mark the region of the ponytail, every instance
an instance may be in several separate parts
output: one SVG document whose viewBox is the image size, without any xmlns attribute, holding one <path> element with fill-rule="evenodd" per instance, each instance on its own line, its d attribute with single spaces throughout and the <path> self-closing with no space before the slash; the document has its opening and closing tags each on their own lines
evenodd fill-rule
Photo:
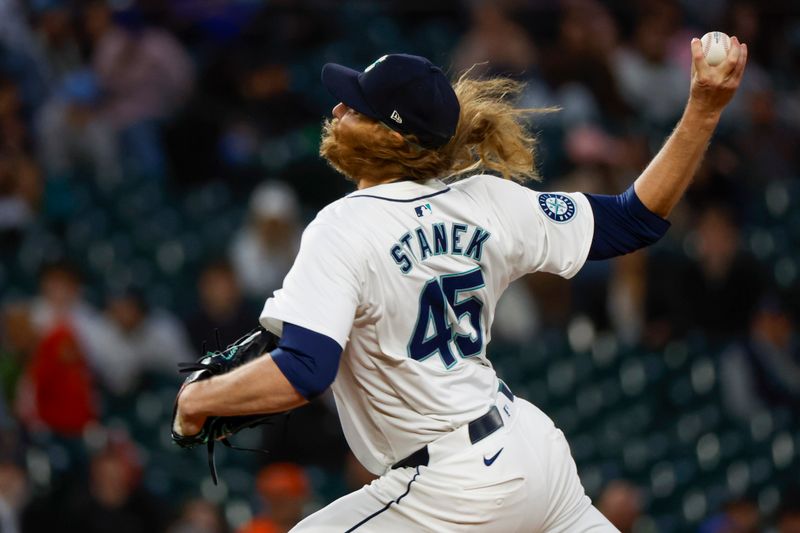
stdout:
<svg viewBox="0 0 800 533">
<path fill-rule="evenodd" d="M 506 78 L 468 79 L 466 73 L 453 86 L 461 106 L 460 118 L 455 135 L 443 148 L 451 162 L 447 173 L 455 178 L 476 171 L 488 171 L 500 174 L 504 178 L 519 181 L 538 178 L 535 166 L 535 139 L 527 131 L 523 121 L 526 114 L 540 112 L 549 112 L 555 109 L 517 109 L 512 105 L 524 87 L 522 83 Z"/>
</svg>

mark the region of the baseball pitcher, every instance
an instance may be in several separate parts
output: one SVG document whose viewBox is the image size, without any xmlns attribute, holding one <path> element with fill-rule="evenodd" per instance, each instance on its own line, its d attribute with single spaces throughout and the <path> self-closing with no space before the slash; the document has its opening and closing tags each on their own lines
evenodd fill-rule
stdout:
<svg viewBox="0 0 800 533">
<path fill-rule="evenodd" d="M 176 401 L 174 438 L 190 445 L 223 437 L 247 417 L 292 410 L 332 387 L 346 439 L 359 461 L 379 479 L 301 521 L 292 532 L 410 531 L 555 532 L 616 531 L 586 497 L 564 436 L 547 416 L 500 381 L 486 355 L 497 301 L 511 282 L 528 273 L 542 271 L 572 278 L 587 260 L 601 260 L 625 254 L 657 241 L 669 228 L 666 218 L 690 183 L 723 110 L 740 84 L 748 50 L 734 38 L 727 59 L 713 68 L 705 62 L 699 39 L 692 40 L 693 63 L 690 93 L 683 117 L 660 151 L 627 191 L 616 196 L 553 192 L 540 193 L 518 184 L 534 172 L 533 140 L 522 126 L 523 113 L 508 101 L 521 87 L 509 79 L 461 80 L 451 84 L 441 70 L 422 57 L 400 54 L 383 56 L 362 72 L 331 63 L 323 67 L 322 82 L 339 101 L 324 129 L 320 154 L 358 187 L 356 191 L 325 207 L 304 232 L 300 252 L 282 287 L 266 303 L 259 320 L 262 327 L 246 341 L 273 334 L 278 345 L 257 344 L 256 357 L 225 373 L 200 372 L 183 387 Z"/>
</svg>

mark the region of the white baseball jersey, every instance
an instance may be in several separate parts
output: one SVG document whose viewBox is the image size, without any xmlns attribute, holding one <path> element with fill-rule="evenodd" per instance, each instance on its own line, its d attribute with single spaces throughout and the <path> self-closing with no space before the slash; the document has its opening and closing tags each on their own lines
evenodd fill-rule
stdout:
<svg viewBox="0 0 800 533">
<path fill-rule="evenodd" d="M 448 185 L 438 180 L 393 182 L 356 191 L 324 208 L 304 232 L 300 252 L 282 287 L 266 303 L 260 319 L 263 326 L 280 335 L 284 321 L 327 335 L 344 348 L 338 372 L 332 387 L 345 436 L 355 455 L 369 471 L 382 475 L 394 464 L 439 437 L 485 414 L 497 397 L 498 379 L 486 355 L 496 303 L 510 282 L 530 272 L 543 271 L 569 278 L 578 272 L 586 259 L 592 239 L 594 222 L 590 205 L 583 194 L 539 193 L 498 177 L 479 175 Z"/>
</svg>

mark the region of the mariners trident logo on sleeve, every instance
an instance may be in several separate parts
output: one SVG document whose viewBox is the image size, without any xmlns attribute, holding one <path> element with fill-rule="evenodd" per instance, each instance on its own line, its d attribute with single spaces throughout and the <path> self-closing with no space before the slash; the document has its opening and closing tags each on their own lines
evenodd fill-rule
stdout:
<svg viewBox="0 0 800 533">
<path fill-rule="evenodd" d="M 538 198 L 538 203 L 543 212 L 552 220 L 558 223 L 565 223 L 572 219 L 576 212 L 576 204 L 571 198 L 563 194 L 551 193 L 541 193 Z"/>
</svg>

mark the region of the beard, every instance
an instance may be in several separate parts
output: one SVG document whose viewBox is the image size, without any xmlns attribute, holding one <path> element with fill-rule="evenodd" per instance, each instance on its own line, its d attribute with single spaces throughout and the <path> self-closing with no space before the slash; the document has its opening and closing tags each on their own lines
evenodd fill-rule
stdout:
<svg viewBox="0 0 800 533">
<path fill-rule="evenodd" d="M 357 182 L 356 178 L 358 167 L 363 167 L 363 160 L 357 165 L 354 160 L 354 149 L 351 145 L 353 135 L 344 135 L 338 125 L 338 119 L 333 119 L 324 121 L 323 126 L 319 153 L 333 168 L 344 176 L 349 181 Z"/>
<path fill-rule="evenodd" d="M 404 139 L 396 136 L 386 127 L 376 121 L 365 121 L 342 128 L 337 118 L 324 122 L 320 147 L 320 154 L 335 169 L 351 181 L 356 182 L 365 177 L 373 180 L 379 177 L 381 181 L 397 180 L 405 176 L 403 165 L 399 162 L 403 157 L 407 146 Z"/>
</svg>

